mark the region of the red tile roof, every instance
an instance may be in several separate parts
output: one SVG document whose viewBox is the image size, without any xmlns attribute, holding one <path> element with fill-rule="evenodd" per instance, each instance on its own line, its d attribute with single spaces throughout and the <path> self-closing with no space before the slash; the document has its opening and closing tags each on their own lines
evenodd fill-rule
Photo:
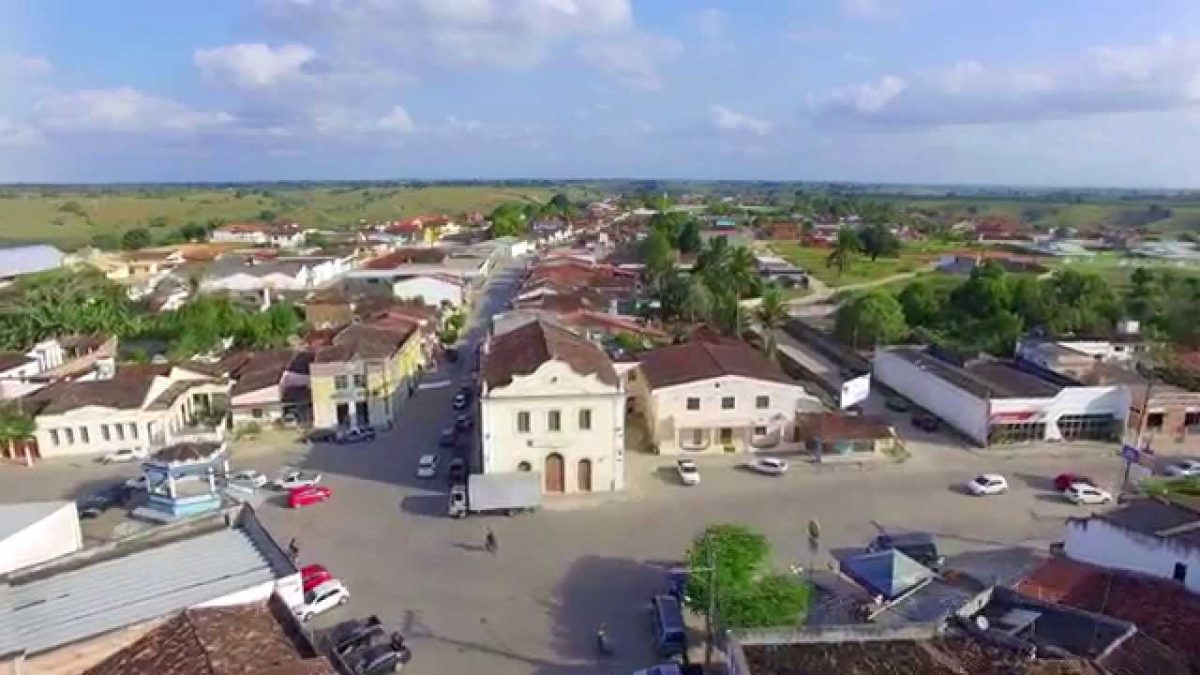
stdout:
<svg viewBox="0 0 1200 675">
<path fill-rule="evenodd" d="M 367 269 L 380 270 L 393 269 L 402 265 L 418 263 L 423 264 L 437 264 L 443 262 L 448 255 L 444 250 L 436 248 L 402 248 L 368 261 L 362 266 Z"/>
<path fill-rule="evenodd" d="M 619 381 L 610 359 L 601 349 L 586 339 L 568 330 L 537 320 L 491 339 L 482 360 L 482 379 L 491 388 L 503 386 L 511 382 L 514 376 L 531 374 L 547 361 L 554 360 L 564 362 L 575 372 L 583 376 L 596 375 L 602 383 L 617 387 Z"/>
<path fill-rule="evenodd" d="M 828 441 L 833 440 L 855 440 L 888 438 L 893 436 L 894 432 L 884 419 L 875 417 L 850 415 L 839 413 L 813 413 L 798 415 L 796 422 L 801 438 L 817 438 Z"/>
<path fill-rule="evenodd" d="M 652 387 L 657 388 L 727 376 L 738 376 L 787 384 L 796 384 L 782 372 L 779 366 L 753 347 L 743 341 L 725 338 L 714 339 L 710 337 L 694 338 L 688 343 L 650 350 L 642 355 L 641 367 Z"/>
</svg>

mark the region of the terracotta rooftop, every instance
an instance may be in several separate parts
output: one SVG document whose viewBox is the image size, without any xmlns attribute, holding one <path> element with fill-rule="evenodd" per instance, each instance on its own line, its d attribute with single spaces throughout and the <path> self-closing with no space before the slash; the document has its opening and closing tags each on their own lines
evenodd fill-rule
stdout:
<svg viewBox="0 0 1200 675">
<path fill-rule="evenodd" d="M 401 348 L 416 328 L 415 323 L 411 323 L 405 331 L 398 330 L 396 326 L 378 326 L 367 324 L 354 324 L 347 327 L 333 337 L 331 346 L 318 349 L 313 362 L 319 363 L 342 362 L 360 359 L 377 359 L 390 358 Z"/>
<path fill-rule="evenodd" d="M 652 387 L 657 388 L 727 376 L 737 376 L 786 384 L 795 384 L 783 372 L 779 366 L 753 347 L 743 341 L 709 335 L 695 337 L 687 343 L 659 348 L 645 352 L 642 356 L 641 367 Z"/>
<path fill-rule="evenodd" d="M 447 256 L 446 251 L 436 248 L 403 248 L 370 260 L 363 265 L 364 269 L 381 270 L 388 270 L 404 265 L 417 263 L 422 264 L 435 264 L 443 262 Z"/>
<path fill-rule="evenodd" d="M 154 629 L 132 644 L 85 671 L 83 675 L 333 675 L 335 671 L 327 660 L 315 654 L 306 654 L 292 641 L 268 608 L 262 605 L 240 606 L 186 610 Z"/>
<path fill-rule="evenodd" d="M 601 349 L 586 339 L 568 330 L 537 320 L 491 339 L 488 349 L 483 356 L 482 377 L 490 389 L 506 385 L 517 375 L 528 375 L 534 372 L 547 361 L 555 360 L 564 362 L 575 372 L 581 375 L 596 375 L 602 383 L 617 387 L 619 380 L 610 360 Z"/>
<path fill-rule="evenodd" d="M 37 361 L 29 357 L 25 354 L 21 352 L 11 351 L 0 351 L 0 372 L 7 371 L 31 362 Z"/>
<path fill-rule="evenodd" d="M 295 352 L 289 349 L 277 349 L 260 352 L 238 352 L 223 359 L 222 364 L 227 368 L 228 376 L 235 381 L 230 395 L 237 395 L 279 385 L 285 372 L 289 370 L 296 372 L 306 372 L 311 358 L 306 352 Z"/>
<path fill-rule="evenodd" d="M 156 377 L 169 375 L 172 366 L 165 364 L 126 364 L 118 367 L 111 379 L 64 381 L 52 384 L 26 397 L 27 409 L 33 414 L 58 414 L 86 406 L 95 406 L 119 409 L 134 409 L 142 406 Z"/>
<path fill-rule="evenodd" d="M 875 439 L 892 437 L 895 433 L 883 418 L 853 415 L 832 412 L 828 413 L 798 414 L 796 422 L 801 438 L 818 438 L 826 440 L 841 439 Z"/>
</svg>

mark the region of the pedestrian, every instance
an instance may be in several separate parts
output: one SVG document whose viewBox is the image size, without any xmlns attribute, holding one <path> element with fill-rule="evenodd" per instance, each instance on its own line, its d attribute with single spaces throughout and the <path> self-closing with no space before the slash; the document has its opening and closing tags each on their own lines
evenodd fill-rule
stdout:
<svg viewBox="0 0 1200 675">
<path fill-rule="evenodd" d="M 298 561 L 299 551 L 297 540 L 293 536 L 288 545 L 288 553 L 290 561 L 294 564 Z"/>
<path fill-rule="evenodd" d="M 485 549 L 491 554 L 496 554 L 498 546 L 497 538 L 492 530 L 488 528 L 485 539 Z"/>
</svg>

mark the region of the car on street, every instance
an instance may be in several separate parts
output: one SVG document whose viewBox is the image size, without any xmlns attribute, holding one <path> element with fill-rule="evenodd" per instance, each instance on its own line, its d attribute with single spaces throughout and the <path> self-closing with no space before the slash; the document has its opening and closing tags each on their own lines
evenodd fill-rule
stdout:
<svg viewBox="0 0 1200 675">
<path fill-rule="evenodd" d="M 291 489 L 288 493 L 288 502 L 289 508 L 298 508 L 323 502 L 332 497 L 332 490 L 326 486 L 314 485 L 315 486 L 301 487 Z"/>
<path fill-rule="evenodd" d="M 133 489 L 121 481 L 98 489 L 77 501 L 77 511 L 80 519 L 86 519 L 99 517 L 104 512 L 111 508 L 123 505 L 132 494 Z"/>
<path fill-rule="evenodd" d="M 1200 460 L 1186 459 L 1168 466 L 1164 471 L 1165 475 L 1176 477 L 1191 477 L 1200 476 Z"/>
<path fill-rule="evenodd" d="M 439 436 L 439 447 L 454 447 L 457 445 L 458 437 L 458 430 L 452 426 L 444 429 Z"/>
<path fill-rule="evenodd" d="M 917 562 L 935 571 L 940 569 L 945 563 L 945 557 L 939 553 L 935 538 L 931 534 L 924 532 L 897 532 L 877 535 L 867 546 L 867 552 L 875 552 L 889 550 L 895 550 L 903 553 Z"/>
<path fill-rule="evenodd" d="M 301 574 L 303 591 L 307 593 L 323 583 L 334 579 L 330 572 L 323 566 L 318 564 L 312 564 L 304 567 L 300 570 Z"/>
<path fill-rule="evenodd" d="M 941 424 L 941 420 L 933 414 L 923 410 L 918 410 L 913 412 L 911 420 L 912 425 L 917 428 L 929 432 L 933 432 L 938 430 Z"/>
<path fill-rule="evenodd" d="M 297 488 L 314 486 L 321 482 L 322 476 L 320 473 L 309 473 L 297 470 L 283 470 L 273 483 L 277 487 L 282 490 L 291 490 Z"/>
<path fill-rule="evenodd" d="M 428 479 L 436 477 L 439 460 L 437 455 L 431 454 L 425 454 L 420 457 L 416 474 L 418 478 Z"/>
<path fill-rule="evenodd" d="M 1068 487 L 1063 493 L 1064 497 L 1076 504 L 1090 505 L 1099 504 L 1107 504 L 1112 503 L 1113 499 L 1112 495 L 1108 492 L 1092 485 L 1083 483 L 1077 483 Z"/>
<path fill-rule="evenodd" d="M 292 610 L 301 621 L 306 622 L 318 615 L 343 604 L 349 600 L 350 596 L 349 592 L 341 582 L 335 579 L 331 579 L 322 583 L 304 594 L 304 602 Z"/>
<path fill-rule="evenodd" d="M 409 649 L 401 643 L 397 645 L 394 639 L 387 643 L 373 644 L 354 650 L 342 659 L 347 662 L 354 673 L 364 675 L 381 675 L 385 673 L 392 673 L 404 666 L 411 658 Z"/>
<path fill-rule="evenodd" d="M 885 401 L 885 405 L 887 409 L 897 412 L 908 412 L 911 407 L 907 400 L 898 396 L 889 396 Z"/>
<path fill-rule="evenodd" d="M 748 465 L 752 470 L 766 475 L 781 476 L 788 470 L 788 465 L 786 461 L 778 458 L 766 456 L 760 456 L 754 458 Z"/>
<path fill-rule="evenodd" d="M 460 390 L 454 397 L 452 405 L 455 410 L 462 410 L 466 408 L 470 401 L 470 394 Z"/>
<path fill-rule="evenodd" d="M 982 474 L 977 476 L 967 483 L 967 488 L 974 496 L 981 496 L 1003 494 L 1008 491 L 1008 484 L 1006 478 L 998 474 Z"/>
<path fill-rule="evenodd" d="M 1053 482 L 1055 490 L 1062 493 L 1073 485 L 1081 483 L 1088 485 L 1095 486 L 1095 482 L 1089 477 L 1077 474 L 1068 472 L 1059 474 L 1055 477 Z"/>
<path fill-rule="evenodd" d="M 679 459 L 676 464 L 676 469 L 680 479 L 683 484 L 689 486 L 699 485 L 701 479 L 698 467 L 694 461 L 690 459 Z"/>
<path fill-rule="evenodd" d="M 339 444 L 354 444 L 374 441 L 376 437 L 376 431 L 372 428 L 352 428 L 347 430 L 339 431 L 335 438 L 335 442 Z"/>
<path fill-rule="evenodd" d="M 146 458 L 149 454 L 146 450 L 139 448 L 123 448 L 107 454 L 101 458 L 101 462 L 105 464 L 133 462 Z"/>
<path fill-rule="evenodd" d="M 471 429 L 473 425 L 473 418 L 468 414 L 464 414 L 457 415 L 455 422 L 455 428 L 460 431 L 467 431 Z"/>
<path fill-rule="evenodd" d="M 447 478 L 450 483 L 460 483 L 466 481 L 466 463 L 463 458 L 455 457 L 448 463 L 447 474 Z"/>
<path fill-rule="evenodd" d="M 382 623 L 378 615 L 371 615 L 364 620 L 355 619 L 340 623 L 330 633 L 328 642 L 332 647 L 333 653 L 343 658 L 356 650 L 370 645 L 377 638 L 383 637 L 385 632 Z"/>
<path fill-rule="evenodd" d="M 257 488 L 265 487 L 269 481 L 266 475 L 260 471 L 253 469 L 244 469 L 233 472 L 229 475 L 227 481 L 231 483 Z"/>
</svg>

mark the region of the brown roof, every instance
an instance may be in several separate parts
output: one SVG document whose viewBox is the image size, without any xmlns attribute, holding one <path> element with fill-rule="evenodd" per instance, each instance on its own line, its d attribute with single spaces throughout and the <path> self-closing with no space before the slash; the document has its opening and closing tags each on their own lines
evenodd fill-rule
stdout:
<svg viewBox="0 0 1200 675">
<path fill-rule="evenodd" d="M 333 338 L 331 346 L 322 348 L 315 355 L 314 362 L 321 363 L 342 362 L 360 359 L 379 359 L 391 357 L 402 347 L 416 328 L 415 324 L 410 325 L 407 331 L 398 330 L 390 326 L 378 326 L 367 324 L 352 324 L 341 331 Z"/>
<path fill-rule="evenodd" d="M 303 352 L 298 353 L 288 349 L 278 349 L 260 352 L 240 352 L 227 357 L 221 361 L 228 369 L 228 374 L 234 381 L 231 396 L 279 385 L 286 371 L 306 372 L 309 360 Z"/>
<path fill-rule="evenodd" d="M 36 361 L 23 353 L 14 351 L 0 351 L 0 372 L 5 371 Z"/>
<path fill-rule="evenodd" d="M 858 416 L 831 412 L 829 413 L 813 413 L 797 415 L 796 424 L 802 438 L 819 438 L 824 440 L 845 439 L 876 439 L 893 437 L 893 430 L 884 419 L 870 416 Z"/>
<path fill-rule="evenodd" d="M 287 634 L 268 608 L 262 605 L 237 606 L 186 610 L 148 633 L 132 644 L 85 671 L 85 675 L 331 675 L 335 672 L 327 660 L 315 654 L 304 654 Z"/>
<path fill-rule="evenodd" d="M 568 330 L 537 320 L 491 339 L 487 352 L 483 355 L 482 376 L 490 389 L 511 383 L 514 376 L 531 374 L 547 361 L 555 360 L 564 362 L 575 372 L 581 375 L 595 375 L 606 384 L 617 387 L 619 381 L 611 361 L 601 349 L 586 339 Z"/>
<path fill-rule="evenodd" d="M 434 264 L 443 262 L 447 256 L 446 251 L 436 248 L 402 248 L 368 261 L 362 266 L 367 269 L 378 270 L 386 270 L 395 268 L 401 265 L 419 263 Z"/>
<path fill-rule="evenodd" d="M 642 355 L 641 367 L 652 387 L 657 388 L 726 376 L 738 376 L 787 384 L 795 383 L 783 373 L 779 366 L 753 347 L 743 341 L 725 338 L 704 337 L 683 344 L 664 347 L 648 351 Z"/>
<path fill-rule="evenodd" d="M 25 399 L 32 414 L 58 414 L 86 406 L 98 406 L 119 409 L 132 409 L 141 407 L 156 377 L 168 375 L 172 366 L 165 364 L 126 364 L 118 367 L 112 378 L 106 380 L 70 381 L 58 382 L 31 394 Z"/>
<path fill-rule="evenodd" d="M 1056 558 L 1045 562 L 1017 585 L 1017 590 L 1031 597 L 1103 614 L 1135 624 L 1138 630 L 1176 652 L 1188 661 L 1192 673 L 1200 671 L 1200 597 L 1191 593 L 1181 585 L 1167 580 L 1083 564 L 1066 558 Z M 1131 648 L 1145 649 L 1143 645 L 1130 645 Z M 1150 671 L 1165 675 L 1165 671 Z"/>
</svg>

